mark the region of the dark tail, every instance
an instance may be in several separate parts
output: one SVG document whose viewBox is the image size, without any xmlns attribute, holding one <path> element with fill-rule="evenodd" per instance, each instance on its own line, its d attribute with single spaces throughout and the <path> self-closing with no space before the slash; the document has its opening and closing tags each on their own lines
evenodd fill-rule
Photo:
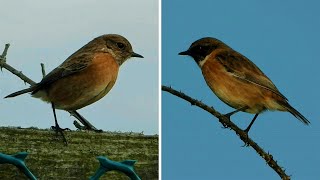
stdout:
<svg viewBox="0 0 320 180">
<path fill-rule="evenodd" d="M 5 98 L 9 98 L 17 96 L 23 94 L 34 91 L 35 88 L 33 87 L 29 87 L 31 88 L 24 89 L 13 93 L 6 96 Z"/>
<path fill-rule="evenodd" d="M 289 112 L 299 120 L 305 124 L 307 125 L 310 124 L 310 120 L 309 122 L 302 114 L 292 107 L 289 103 L 285 102 L 286 103 L 281 103 L 285 109 Z"/>
</svg>

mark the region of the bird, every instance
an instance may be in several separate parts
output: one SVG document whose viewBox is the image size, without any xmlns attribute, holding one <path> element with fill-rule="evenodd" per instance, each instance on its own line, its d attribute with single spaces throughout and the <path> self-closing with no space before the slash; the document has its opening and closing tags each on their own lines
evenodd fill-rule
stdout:
<svg viewBox="0 0 320 180">
<path fill-rule="evenodd" d="M 112 88 L 116 82 L 120 66 L 127 60 L 132 57 L 143 58 L 143 56 L 134 52 L 130 43 L 125 37 L 117 34 L 104 34 L 92 40 L 68 57 L 65 61 L 49 73 L 38 83 L 30 87 L 13 93 L 6 96 L 5 98 L 10 98 L 27 93 L 31 93 L 32 97 L 38 98 L 46 102 L 51 103 L 55 120 L 55 128 L 59 130 L 63 136 L 63 134 L 57 120 L 55 110 L 56 109 L 71 111 L 75 111 L 91 104 L 103 98 Z"/>
<path fill-rule="evenodd" d="M 307 125 L 311 122 L 289 104 L 288 99 L 281 93 L 270 79 L 251 61 L 246 57 L 230 47 L 222 41 L 212 37 L 204 37 L 193 42 L 187 50 L 179 53 L 181 55 L 191 56 L 200 68 L 206 83 L 215 95 L 224 103 L 235 109 L 235 110 L 224 115 L 230 119 L 230 116 L 240 111 L 252 114 L 255 114 L 249 125 L 244 131 L 248 134 L 251 127 L 259 115 L 267 110 L 272 111 L 285 111 L 290 113 L 303 123 Z"/>
</svg>

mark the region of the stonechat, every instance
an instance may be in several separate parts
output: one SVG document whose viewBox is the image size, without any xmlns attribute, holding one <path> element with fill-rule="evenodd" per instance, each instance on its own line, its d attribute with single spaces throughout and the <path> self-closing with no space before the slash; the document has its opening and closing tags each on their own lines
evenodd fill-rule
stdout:
<svg viewBox="0 0 320 180">
<path fill-rule="evenodd" d="M 179 53 L 179 55 L 187 55 L 192 57 L 201 69 L 204 78 L 207 84 L 216 96 L 222 101 L 228 105 L 236 109 L 236 110 L 225 115 L 229 118 L 235 113 L 241 111 L 253 114 L 255 115 L 248 127 L 244 131 L 248 133 L 251 127 L 259 114 L 267 110 L 274 111 L 285 111 L 289 112 L 299 120 L 307 125 L 310 123 L 306 118 L 289 104 L 287 98 L 282 94 L 279 91 L 274 84 L 253 62 L 221 41 L 217 39 L 209 37 L 204 37 L 192 43 L 188 50 Z"/>
<path fill-rule="evenodd" d="M 111 90 L 115 83 L 118 75 L 119 68 L 125 61 L 131 57 L 143 58 L 144 57 L 134 52 L 130 43 L 127 39 L 122 36 L 115 34 L 107 34 L 98 37 L 89 42 L 70 56 L 60 65 L 48 74 L 38 83 L 26 89 L 24 89 L 6 96 L 6 98 L 13 97 L 30 92 L 33 97 L 39 98 L 47 102 L 51 103 L 55 114 L 55 109 L 59 109 L 71 111 L 77 110 L 93 103 L 99 100 L 107 94 Z M 55 116 L 56 127 L 59 127 Z"/>
</svg>

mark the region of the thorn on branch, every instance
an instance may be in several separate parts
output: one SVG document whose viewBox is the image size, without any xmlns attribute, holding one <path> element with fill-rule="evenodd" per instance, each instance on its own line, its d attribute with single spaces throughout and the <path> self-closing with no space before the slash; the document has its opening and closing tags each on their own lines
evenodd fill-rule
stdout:
<svg viewBox="0 0 320 180">
<path fill-rule="evenodd" d="M 244 144 L 240 147 L 250 147 L 250 144 L 248 142 L 244 142 Z"/>
</svg>

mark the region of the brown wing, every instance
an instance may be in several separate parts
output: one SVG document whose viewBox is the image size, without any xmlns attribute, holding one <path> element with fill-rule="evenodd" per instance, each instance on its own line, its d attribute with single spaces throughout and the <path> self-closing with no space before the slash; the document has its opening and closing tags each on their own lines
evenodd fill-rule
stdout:
<svg viewBox="0 0 320 180">
<path fill-rule="evenodd" d="M 92 53 L 74 53 L 68 58 L 60 65 L 48 74 L 37 84 L 36 85 L 35 90 L 31 93 L 33 94 L 35 93 L 61 78 L 77 73 L 85 69 L 89 66 L 92 61 Z"/>
<path fill-rule="evenodd" d="M 247 82 L 254 84 L 270 91 L 278 95 L 286 100 L 287 100 L 287 98 L 279 92 L 279 91 L 270 79 L 252 62 L 247 58 L 239 53 L 235 51 L 228 50 L 228 51 L 219 52 L 217 56 L 216 54 L 216 59 L 225 67 L 227 71 L 231 73 L 236 77 Z"/>
</svg>

